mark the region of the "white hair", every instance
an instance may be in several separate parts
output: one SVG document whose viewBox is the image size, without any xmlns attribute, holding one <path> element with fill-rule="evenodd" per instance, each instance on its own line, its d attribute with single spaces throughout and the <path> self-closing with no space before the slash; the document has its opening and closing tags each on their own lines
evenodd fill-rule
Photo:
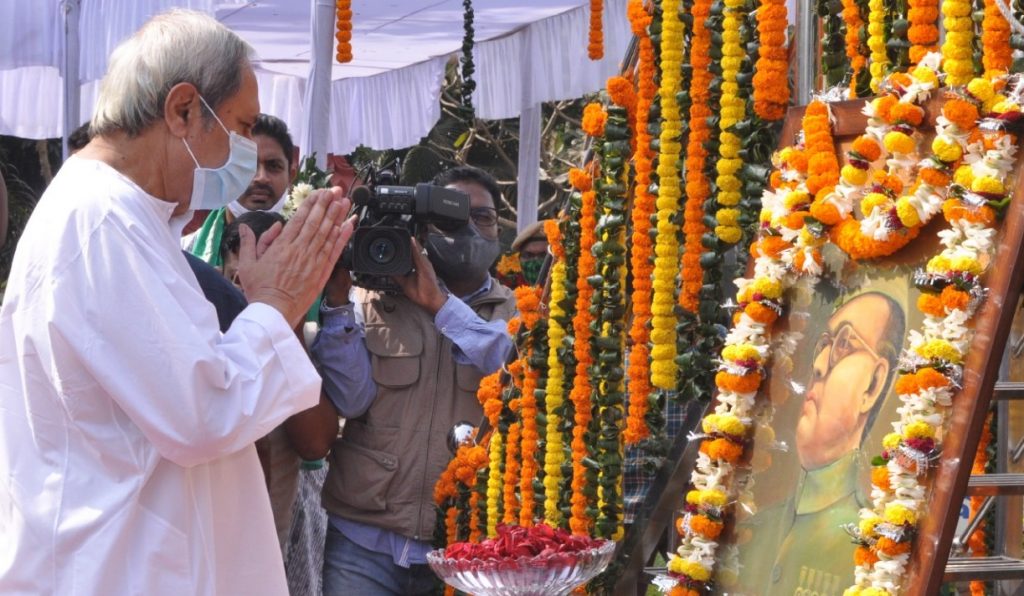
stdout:
<svg viewBox="0 0 1024 596">
<path fill-rule="evenodd" d="M 111 56 L 107 73 L 102 81 L 90 129 L 94 136 L 120 131 L 130 136 L 139 136 L 150 124 L 164 117 L 164 103 L 172 87 L 183 82 L 192 83 L 213 110 L 236 93 L 241 86 L 242 74 L 252 55 L 252 48 L 236 34 L 212 18 L 202 13 L 184 10 L 173 10 L 154 17 L 115 49 Z"/>
</svg>

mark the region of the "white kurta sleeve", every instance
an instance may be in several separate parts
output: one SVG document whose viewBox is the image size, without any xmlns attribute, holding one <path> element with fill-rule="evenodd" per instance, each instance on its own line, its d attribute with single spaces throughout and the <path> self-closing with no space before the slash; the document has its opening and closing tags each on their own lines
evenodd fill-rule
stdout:
<svg viewBox="0 0 1024 596">
<path fill-rule="evenodd" d="M 78 259 L 53 279 L 51 292 L 39 292 L 50 300 L 45 320 L 33 327 L 46 329 L 35 345 L 49 348 L 55 384 L 67 409 L 75 410 L 75 391 L 95 391 L 97 383 L 163 456 L 181 466 L 195 466 L 240 450 L 266 434 L 288 416 L 318 403 L 321 380 L 283 316 L 270 306 L 252 303 L 237 319 L 226 334 L 220 334 L 213 306 L 206 302 L 181 255 L 150 246 L 135 229 L 106 220 L 101 231 L 88 235 Z M 84 379 L 61 379 L 61 360 L 74 359 L 78 365 L 70 369 L 88 371 Z"/>
</svg>

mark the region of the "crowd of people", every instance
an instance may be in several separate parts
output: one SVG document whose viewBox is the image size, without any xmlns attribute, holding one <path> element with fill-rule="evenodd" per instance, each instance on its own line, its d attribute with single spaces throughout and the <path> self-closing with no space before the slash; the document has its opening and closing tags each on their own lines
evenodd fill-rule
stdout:
<svg viewBox="0 0 1024 596">
<path fill-rule="evenodd" d="M 500 188 L 488 173 L 465 165 L 443 172 L 433 183 L 468 195 L 469 220 L 412 238 L 413 271 L 394 278 L 399 293 L 358 288 L 338 261 L 356 226 L 340 188 L 314 191 L 287 221 L 280 213 L 297 170 L 295 146 L 283 121 L 260 112 L 250 47 L 207 15 L 176 10 L 153 18 L 112 54 L 91 121 L 69 139 L 74 154 L 65 162 L 40 200 L 18 244 L 0 314 L 0 573 L 0 593 L 13 594 L 429 594 L 441 585 L 426 564 L 435 525 L 432 487 L 450 458 L 447 433 L 457 423 L 483 418 L 475 393 L 482 377 L 502 367 L 513 345 L 505 324 L 515 313 L 515 295 L 489 273 L 500 252 L 497 209 Z M 194 212 L 210 211 L 196 232 L 182 235 Z M 316 338 L 307 344 L 301 330 L 308 318 L 318 323 Z M 534 262 L 547 250 L 530 242 Z"/>
</svg>

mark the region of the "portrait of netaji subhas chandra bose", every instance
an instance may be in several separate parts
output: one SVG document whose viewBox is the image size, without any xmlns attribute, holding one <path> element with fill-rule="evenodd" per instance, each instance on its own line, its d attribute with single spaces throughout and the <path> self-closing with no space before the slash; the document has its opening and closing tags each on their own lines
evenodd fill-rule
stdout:
<svg viewBox="0 0 1024 596">
<path fill-rule="evenodd" d="M 771 373 L 775 378 L 769 391 L 785 390 L 786 396 L 770 396 L 775 405 L 770 415 L 774 446 L 754 443 L 755 459 L 758 451 L 771 451 L 769 466 L 753 475 L 750 491 L 753 515 L 738 521 L 736 535 L 739 551 L 740 581 L 729 593 L 817 596 L 840 595 L 852 582 L 854 545 L 842 525 L 856 523 L 860 508 L 869 504 L 870 459 L 880 448 L 881 438 L 891 427 L 898 401 L 892 391 L 898 361 L 908 326 L 908 301 L 914 292 L 909 275 L 871 278 L 855 288 L 844 288 L 834 300 L 818 294 L 808 308 L 801 338 L 792 354 L 793 366 L 787 369 L 774 362 Z"/>
</svg>

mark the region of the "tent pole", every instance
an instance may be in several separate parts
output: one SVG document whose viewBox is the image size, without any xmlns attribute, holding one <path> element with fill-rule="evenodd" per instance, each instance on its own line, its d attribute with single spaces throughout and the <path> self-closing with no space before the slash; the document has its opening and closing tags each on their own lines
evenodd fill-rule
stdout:
<svg viewBox="0 0 1024 596">
<path fill-rule="evenodd" d="M 311 0 L 310 30 L 311 48 L 310 71 L 307 79 L 304 99 L 305 125 L 299 144 L 303 154 L 307 156 L 315 154 L 317 167 L 324 169 L 327 163 L 328 132 L 331 115 L 331 75 L 333 62 L 335 7 L 335 0 Z"/>
<path fill-rule="evenodd" d="M 62 55 L 63 113 L 62 140 L 62 148 L 63 158 L 67 159 L 69 152 L 68 140 L 71 133 L 78 128 L 80 117 L 80 92 L 79 69 L 80 39 L 79 32 L 80 0 L 64 0 L 61 4 L 64 28 L 64 45 Z"/>
<path fill-rule="evenodd" d="M 542 107 L 539 103 L 523 108 L 519 121 L 519 143 L 518 168 L 517 199 L 517 233 L 521 233 L 527 227 L 537 221 L 538 215 L 539 176 L 540 164 L 542 115 Z"/>
</svg>

